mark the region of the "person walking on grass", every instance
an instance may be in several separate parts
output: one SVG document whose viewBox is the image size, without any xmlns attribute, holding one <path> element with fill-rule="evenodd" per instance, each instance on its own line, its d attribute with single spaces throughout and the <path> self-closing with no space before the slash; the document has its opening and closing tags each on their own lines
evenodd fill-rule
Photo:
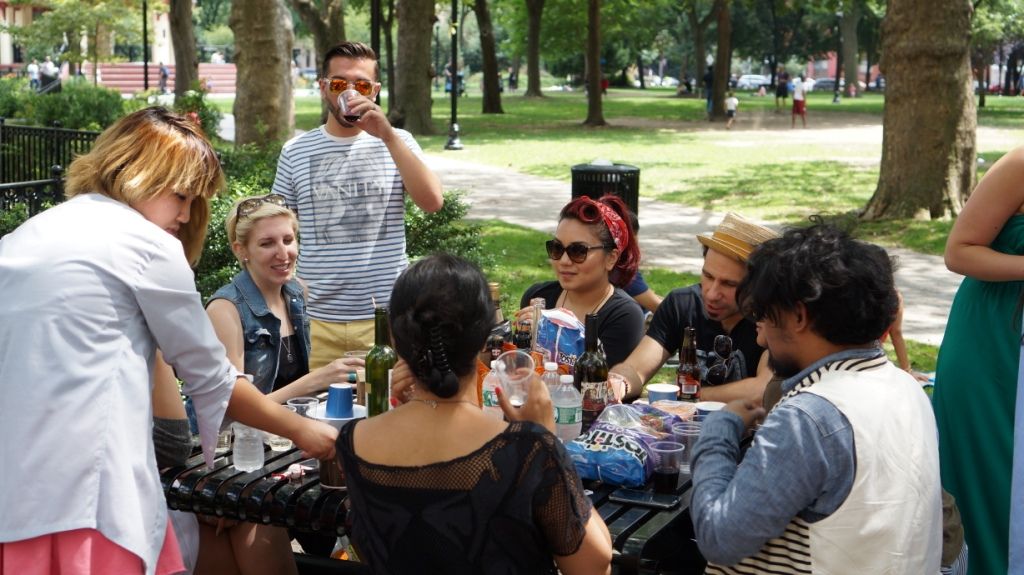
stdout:
<svg viewBox="0 0 1024 575">
<path fill-rule="evenodd" d="M 806 87 L 804 81 L 804 75 L 801 74 L 796 81 L 794 81 L 792 96 L 793 102 L 791 120 L 791 127 L 795 128 L 796 117 L 799 115 L 802 121 L 802 126 L 806 129 Z"/>
<path fill-rule="evenodd" d="M 728 117 L 726 128 L 731 129 L 735 121 L 738 105 L 738 100 L 733 91 L 729 91 L 725 102 L 727 119 Z"/>
</svg>

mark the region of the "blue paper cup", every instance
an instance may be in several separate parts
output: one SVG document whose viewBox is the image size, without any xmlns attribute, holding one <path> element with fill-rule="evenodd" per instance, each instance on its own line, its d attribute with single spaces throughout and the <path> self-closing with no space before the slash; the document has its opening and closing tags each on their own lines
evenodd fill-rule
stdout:
<svg viewBox="0 0 1024 575">
<path fill-rule="evenodd" d="M 679 389 L 678 385 L 664 383 L 648 384 L 646 387 L 648 395 L 648 402 L 652 405 L 655 401 L 668 400 L 677 400 L 678 398 Z"/>
<path fill-rule="evenodd" d="M 346 383 L 337 383 L 329 385 L 326 409 L 326 416 L 330 418 L 353 418 L 353 385 Z"/>
</svg>

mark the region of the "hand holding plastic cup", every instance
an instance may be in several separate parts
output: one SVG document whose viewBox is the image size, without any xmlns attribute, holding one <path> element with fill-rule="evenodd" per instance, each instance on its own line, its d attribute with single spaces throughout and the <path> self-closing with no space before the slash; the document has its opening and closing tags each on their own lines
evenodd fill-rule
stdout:
<svg viewBox="0 0 1024 575">
<path fill-rule="evenodd" d="M 535 372 L 535 363 L 530 355 L 520 350 L 504 352 L 495 361 L 495 370 L 501 382 L 504 393 L 510 403 L 515 407 L 520 407 L 526 402 L 528 385 Z"/>
<path fill-rule="evenodd" d="M 359 95 L 357 91 L 353 89 L 348 89 L 341 92 L 338 97 L 338 104 L 345 122 L 355 122 L 360 119 L 361 115 L 353 113 L 350 107 L 351 99 Z"/>
<path fill-rule="evenodd" d="M 315 418 L 319 401 L 316 397 L 296 397 L 286 401 L 287 405 L 295 408 L 297 414 L 309 418 Z"/>
</svg>

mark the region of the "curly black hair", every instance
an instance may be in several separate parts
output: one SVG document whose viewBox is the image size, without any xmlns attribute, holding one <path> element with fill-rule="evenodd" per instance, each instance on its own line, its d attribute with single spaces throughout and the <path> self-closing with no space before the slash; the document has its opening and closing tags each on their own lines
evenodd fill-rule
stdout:
<svg viewBox="0 0 1024 575">
<path fill-rule="evenodd" d="M 893 276 L 895 261 L 879 246 L 852 238 L 846 231 L 812 217 L 812 226 L 789 229 L 779 238 L 764 242 L 749 258 L 747 275 L 737 290 L 737 299 L 744 314 L 756 320 L 766 319 L 777 323 L 781 312 L 792 310 L 800 303 L 806 307 L 811 328 L 830 343 L 841 345 L 864 345 L 881 337 L 895 319 L 899 304 Z"/>
</svg>

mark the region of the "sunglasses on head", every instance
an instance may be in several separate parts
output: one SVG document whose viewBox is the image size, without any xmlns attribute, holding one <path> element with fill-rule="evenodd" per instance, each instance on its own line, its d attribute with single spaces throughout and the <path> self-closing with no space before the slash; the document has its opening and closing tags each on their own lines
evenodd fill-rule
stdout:
<svg viewBox="0 0 1024 575">
<path fill-rule="evenodd" d="M 336 78 L 323 79 L 323 81 L 332 94 L 339 94 L 344 91 L 351 88 L 363 96 L 369 97 L 373 90 L 373 82 L 366 80 L 358 80 L 350 82 L 344 79 Z"/>
<path fill-rule="evenodd" d="M 236 219 L 243 217 L 248 216 L 254 212 L 264 203 L 268 203 L 286 208 L 285 198 L 281 195 L 272 193 L 265 196 L 259 197 L 249 198 L 239 203 L 236 212 Z"/>
<path fill-rule="evenodd" d="M 591 250 L 600 249 L 606 249 L 605 245 L 596 245 L 592 246 L 582 242 L 573 242 L 567 245 L 562 244 L 558 239 L 547 240 L 545 244 L 548 255 L 551 260 L 560 260 L 563 254 L 568 254 L 570 260 L 575 263 L 583 263 L 587 258 Z"/>
</svg>

